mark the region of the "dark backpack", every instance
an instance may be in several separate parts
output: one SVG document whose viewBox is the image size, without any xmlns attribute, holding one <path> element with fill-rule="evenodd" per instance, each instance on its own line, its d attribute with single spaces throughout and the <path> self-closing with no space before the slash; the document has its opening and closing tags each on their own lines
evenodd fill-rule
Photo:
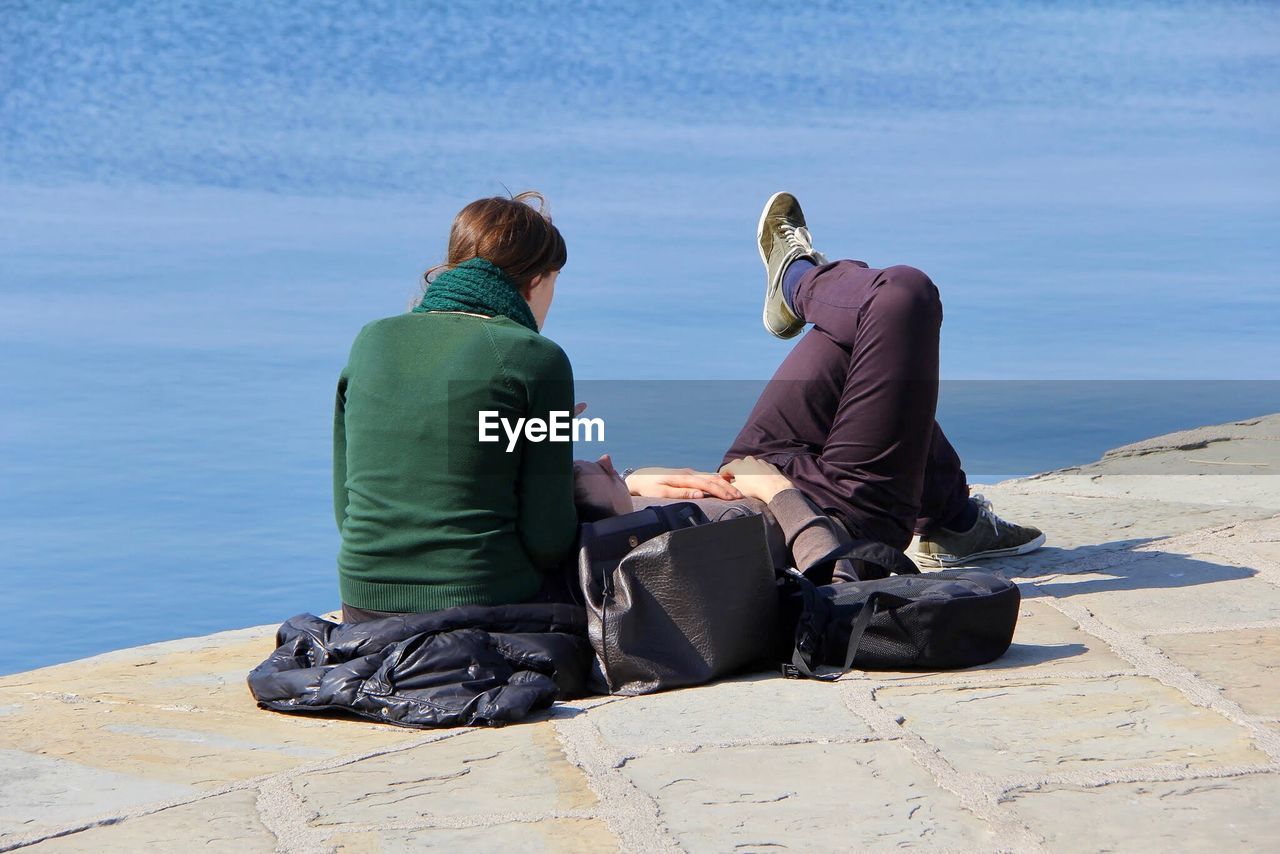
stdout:
<svg viewBox="0 0 1280 854">
<path fill-rule="evenodd" d="M 993 574 L 969 570 L 954 570 L 817 586 L 792 569 L 780 580 L 783 598 L 781 612 L 782 635 L 793 640 L 789 662 L 782 665 L 783 676 L 834 679 L 847 670 L 956 669 L 985 664 L 1003 655 L 1012 642 L 1021 600 L 1017 585 Z M 840 670 L 817 673 L 823 665 Z"/>
</svg>

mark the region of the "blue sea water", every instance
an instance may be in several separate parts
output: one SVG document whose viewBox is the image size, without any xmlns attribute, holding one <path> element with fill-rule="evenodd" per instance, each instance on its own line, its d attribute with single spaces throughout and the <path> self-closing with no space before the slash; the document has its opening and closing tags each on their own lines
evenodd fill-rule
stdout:
<svg viewBox="0 0 1280 854">
<path fill-rule="evenodd" d="M 763 198 L 784 187 L 802 198 L 818 245 L 830 254 L 925 268 L 944 293 L 943 370 L 945 385 L 939 415 L 974 474 L 1018 474 L 1091 459 L 1107 448 L 1163 431 L 1280 410 L 1276 394 L 1280 199 L 1280 9 L 1268 2 L 1053 3 L 1005 2 L 773 5 L 728 3 L 5 3 L 0 18 L 0 358 L 6 382 L 0 410 L 0 600 L 6 607 L 0 674 L 153 640 L 271 621 L 336 603 L 329 474 L 332 389 L 352 337 L 365 321 L 405 309 L 421 271 L 440 258 L 451 214 L 475 196 L 534 187 L 547 193 L 570 248 L 547 332 L 568 351 L 580 379 L 602 382 L 724 381 L 711 396 L 679 394 L 627 422 L 611 449 L 622 463 L 712 464 L 751 383 L 766 379 L 790 346 L 761 332 L 754 226 Z"/>
</svg>

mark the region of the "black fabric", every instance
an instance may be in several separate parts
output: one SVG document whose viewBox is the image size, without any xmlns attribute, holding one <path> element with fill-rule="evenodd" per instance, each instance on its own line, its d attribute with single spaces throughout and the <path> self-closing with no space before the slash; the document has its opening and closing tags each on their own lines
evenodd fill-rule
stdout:
<svg viewBox="0 0 1280 854">
<path fill-rule="evenodd" d="M 846 560 L 856 571 L 858 580 L 876 580 L 886 578 L 891 574 L 916 575 L 920 572 L 918 566 L 901 551 L 881 542 L 860 538 L 850 543 L 836 546 L 829 554 L 814 560 L 812 567 L 804 573 L 805 578 L 815 584 L 822 579 L 829 580 L 840 577 L 835 574 L 838 563 Z"/>
<path fill-rule="evenodd" d="M 407 727 L 495 726 L 520 720 L 558 700 L 585 696 L 593 653 L 586 636 L 586 617 L 583 608 L 564 604 L 522 604 L 495 607 L 463 606 L 430 613 L 398 616 L 356 624 L 338 624 L 306 613 L 290 619 L 276 633 L 277 650 L 247 676 L 250 691 L 262 707 L 283 712 L 339 711 Z"/>
<path fill-rule="evenodd" d="M 589 635 L 598 662 L 593 687 L 610 693 L 634 695 L 707 682 L 768 658 L 777 607 L 775 574 L 762 515 L 747 513 L 712 523 L 693 502 L 649 508 L 582 527 L 579 572 L 587 608 Z"/>
<path fill-rule="evenodd" d="M 852 668 L 867 670 L 908 669 L 949 670 L 984 664 L 1002 656 L 1012 642 L 1020 604 L 1020 593 L 1015 583 L 988 573 L 966 570 L 948 570 L 934 573 L 895 576 L 883 579 L 816 586 L 798 574 L 789 573 L 781 580 L 783 599 L 780 621 L 780 636 L 788 639 L 780 653 L 784 675 L 795 677 L 833 678 Z M 837 668 L 834 672 L 817 673 L 821 666 Z"/>
<path fill-rule="evenodd" d="M 631 550 L 656 536 L 681 528 L 708 523 L 707 515 L 692 501 L 672 504 L 656 504 L 628 513 L 580 525 L 579 562 L 580 571 L 584 560 L 588 563 L 592 584 L 603 586 L 608 575 Z"/>
</svg>

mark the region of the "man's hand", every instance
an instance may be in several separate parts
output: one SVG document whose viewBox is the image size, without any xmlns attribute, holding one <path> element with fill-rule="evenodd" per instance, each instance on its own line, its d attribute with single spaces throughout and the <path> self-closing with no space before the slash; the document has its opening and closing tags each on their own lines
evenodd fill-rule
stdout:
<svg viewBox="0 0 1280 854">
<path fill-rule="evenodd" d="M 729 483 L 725 476 L 712 472 L 700 472 L 690 468 L 680 468 L 647 467 L 636 470 L 625 479 L 631 496 L 697 499 L 707 497 L 713 497 L 729 500 L 739 500 L 745 495 Z"/>
<path fill-rule="evenodd" d="M 770 463 L 750 456 L 729 462 L 720 468 L 720 474 L 730 479 L 742 494 L 769 503 L 777 493 L 794 487 L 791 481 L 786 478 L 778 467 Z"/>
</svg>

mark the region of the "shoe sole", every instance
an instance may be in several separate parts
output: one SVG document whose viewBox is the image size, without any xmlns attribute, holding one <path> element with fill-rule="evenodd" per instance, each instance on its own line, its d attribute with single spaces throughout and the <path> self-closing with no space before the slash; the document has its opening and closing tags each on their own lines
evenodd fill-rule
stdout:
<svg viewBox="0 0 1280 854">
<path fill-rule="evenodd" d="M 773 194 L 766 202 L 759 219 L 757 229 L 757 247 L 762 263 L 768 270 L 768 259 L 763 248 L 762 241 L 768 216 L 774 204 L 779 197 L 785 195 L 793 195 L 785 191 L 781 191 Z M 781 334 L 773 330 L 769 324 L 768 309 L 770 298 L 774 290 L 767 281 L 766 286 L 766 296 L 762 310 L 762 323 L 770 334 L 783 340 L 788 340 L 797 336 L 803 330 L 803 326 L 788 334 Z M 781 281 L 777 286 L 781 288 Z"/>
<path fill-rule="evenodd" d="M 764 234 L 766 221 L 769 212 L 778 198 L 783 195 L 792 195 L 785 191 L 780 191 L 772 195 L 767 201 L 763 209 L 758 222 L 757 233 L 757 248 L 762 262 L 767 268 L 768 260 L 763 250 L 762 239 Z"/>
<path fill-rule="evenodd" d="M 919 564 L 934 567 L 949 567 L 962 566 L 978 560 L 985 560 L 999 557 L 1018 556 L 1030 553 L 1040 548 L 1046 540 L 1046 535 L 1041 533 L 1038 537 L 1019 546 L 1006 549 L 991 550 L 960 557 L 948 555 L 935 555 L 914 551 L 912 555 Z"/>
</svg>

